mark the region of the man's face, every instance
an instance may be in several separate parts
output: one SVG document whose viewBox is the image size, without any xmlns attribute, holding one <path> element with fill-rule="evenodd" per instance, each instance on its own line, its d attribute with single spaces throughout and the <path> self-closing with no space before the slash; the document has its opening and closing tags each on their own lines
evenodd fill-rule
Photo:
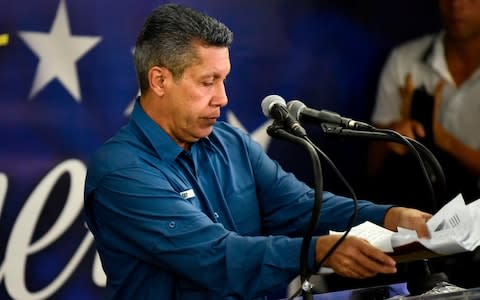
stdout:
<svg viewBox="0 0 480 300">
<path fill-rule="evenodd" d="M 462 40 L 477 38 L 480 36 L 480 0 L 439 0 L 440 11 L 448 36 L 453 39 Z"/>
<path fill-rule="evenodd" d="M 165 102 L 162 109 L 167 110 L 167 114 L 163 114 L 167 121 L 162 126 L 173 139 L 182 147 L 187 148 L 189 144 L 197 141 L 201 138 L 208 136 L 212 130 L 212 126 L 220 115 L 220 109 L 228 103 L 224 82 L 231 69 L 228 48 L 210 47 L 196 46 L 196 51 L 198 62 L 186 68 L 183 74 L 179 79 L 171 81 L 165 91 Z"/>
</svg>

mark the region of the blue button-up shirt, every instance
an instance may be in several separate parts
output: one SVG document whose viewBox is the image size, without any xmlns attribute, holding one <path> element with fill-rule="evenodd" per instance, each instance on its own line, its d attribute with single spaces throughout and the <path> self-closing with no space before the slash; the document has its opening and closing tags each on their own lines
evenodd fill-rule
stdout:
<svg viewBox="0 0 480 300">
<path fill-rule="evenodd" d="M 210 136 L 199 140 L 187 151 L 180 147 L 155 123 L 146 115 L 137 101 L 129 123 L 99 149 L 89 163 L 85 189 L 85 211 L 87 223 L 95 238 L 95 242 L 107 279 L 108 296 L 113 299 L 250 299 L 261 296 L 269 290 L 285 284 L 299 273 L 302 236 L 311 216 L 314 196 L 313 190 L 290 173 L 284 171 L 278 163 L 269 158 L 262 148 L 245 133 L 223 122 L 217 122 Z M 317 233 L 324 234 L 330 230 L 345 230 L 353 208 L 352 200 L 325 192 Z M 358 222 L 370 220 L 381 225 L 386 210 L 390 206 L 378 206 L 366 201 L 360 201 Z M 313 266 L 315 237 L 310 244 L 310 262 Z"/>
</svg>

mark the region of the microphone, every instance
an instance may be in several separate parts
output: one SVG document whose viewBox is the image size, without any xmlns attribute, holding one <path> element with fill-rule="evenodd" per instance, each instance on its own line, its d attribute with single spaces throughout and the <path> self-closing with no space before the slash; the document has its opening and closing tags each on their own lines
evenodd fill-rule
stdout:
<svg viewBox="0 0 480 300">
<path fill-rule="evenodd" d="M 374 127 L 366 123 L 343 117 L 336 113 L 326 110 L 317 110 L 309 108 L 303 103 L 298 100 L 292 100 L 287 103 L 287 108 L 289 112 L 293 115 L 295 119 L 301 122 L 307 122 L 319 124 L 328 123 L 328 124 L 337 125 L 346 128 L 360 130 L 367 130 L 369 131 L 374 129 Z"/>
<path fill-rule="evenodd" d="M 269 95 L 263 99 L 261 105 L 263 114 L 267 117 L 271 118 L 280 124 L 284 126 L 287 131 L 299 137 L 304 137 L 307 135 L 305 130 L 295 118 L 291 115 L 286 106 L 285 100 L 281 96 L 277 95 Z"/>
</svg>

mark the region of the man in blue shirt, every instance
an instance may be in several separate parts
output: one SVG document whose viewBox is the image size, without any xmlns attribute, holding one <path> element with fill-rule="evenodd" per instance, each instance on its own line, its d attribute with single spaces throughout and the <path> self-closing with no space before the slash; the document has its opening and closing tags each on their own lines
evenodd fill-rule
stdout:
<svg viewBox="0 0 480 300">
<path fill-rule="evenodd" d="M 310 220 L 315 191 L 281 168 L 245 133 L 223 122 L 217 122 L 221 110 L 227 103 L 224 82 L 230 70 L 229 49 L 232 42 L 232 32 L 217 20 L 183 6 L 169 4 L 161 6 L 152 12 L 146 21 L 136 43 L 135 62 L 141 90 L 129 123 L 100 148 L 89 163 L 85 191 L 85 212 L 88 226 L 93 233 L 107 279 L 107 291 L 110 299 L 252 299 L 261 297 L 274 288 L 285 285 L 298 274 L 303 231 Z M 343 276 L 363 278 L 380 273 L 395 273 L 395 260 L 362 239 L 348 236 L 324 264 Z M 316 233 L 309 248 L 311 266 L 320 261 L 340 237 L 336 235 L 325 235 L 330 230 L 345 230 L 353 209 L 353 200 L 324 192 L 322 208 Z M 420 236 L 428 236 L 425 222 L 432 215 L 413 209 L 380 205 L 361 200 L 358 205 L 358 222 L 369 220 L 393 230 L 398 226 L 416 229 Z"/>
</svg>

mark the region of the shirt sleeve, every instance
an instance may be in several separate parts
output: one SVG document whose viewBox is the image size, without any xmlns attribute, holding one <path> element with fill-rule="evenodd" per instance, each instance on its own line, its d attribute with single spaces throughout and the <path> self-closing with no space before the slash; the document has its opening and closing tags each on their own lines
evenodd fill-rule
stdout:
<svg viewBox="0 0 480 300">
<path fill-rule="evenodd" d="M 403 69 L 400 65 L 402 60 L 401 53 L 395 48 L 388 57 L 380 76 L 377 93 L 375 106 L 374 107 L 372 117 L 372 123 L 377 124 L 386 125 L 392 122 L 400 119 L 401 96 L 399 89 L 404 83 L 405 77 L 399 72 Z"/>
<path fill-rule="evenodd" d="M 297 237 L 303 235 L 307 225 L 310 221 L 314 204 L 315 193 L 313 189 L 297 179 L 293 173 L 287 172 L 275 161 L 268 157 L 258 144 L 252 141 L 250 147 L 250 156 L 255 174 L 263 217 L 262 223 L 269 234 L 284 234 Z M 337 195 L 324 191 L 322 195 L 322 202 L 316 234 L 328 234 L 329 230 L 341 231 L 346 230 L 351 216 L 354 212 L 354 199 Z M 383 225 L 383 217 L 390 205 L 377 205 L 367 200 L 358 200 L 358 213 L 356 225 L 368 220 L 379 225 Z"/>
</svg>

